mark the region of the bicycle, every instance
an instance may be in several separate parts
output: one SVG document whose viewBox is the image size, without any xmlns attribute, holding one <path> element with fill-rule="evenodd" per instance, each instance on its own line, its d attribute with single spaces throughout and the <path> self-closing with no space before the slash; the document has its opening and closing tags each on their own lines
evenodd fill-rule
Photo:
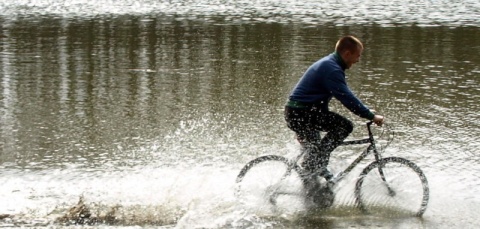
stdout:
<svg viewBox="0 0 480 229">
<path fill-rule="evenodd" d="M 354 205 L 365 213 L 384 213 L 387 209 L 414 215 L 419 217 L 423 215 L 427 208 L 429 197 L 429 188 L 426 176 L 418 166 L 409 160 L 399 157 L 390 157 L 382 158 L 381 152 L 376 145 L 376 141 L 372 132 L 372 121 L 366 123 L 369 138 L 343 141 L 342 146 L 349 145 L 369 144 L 367 148 L 346 168 L 340 172 L 328 183 L 327 187 L 331 190 L 341 181 L 362 161 L 373 152 L 374 160 L 362 170 L 356 182 L 354 193 L 355 201 Z M 274 207 L 280 204 L 282 196 L 296 196 L 305 199 L 305 184 L 300 175 L 304 172 L 298 163 L 307 150 L 303 150 L 299 155 L 290 160 L 285 157 L 277 155 L 268 155 L 259 157 L 247 163 L 241 170 L 236 179 L 236 198 L 245 198 L 245 202 L 252 201 L 253 197 L 267 202 L 263 203 Z M 394 132 L 384 124 L 382 135 L 386 130 L 388 133 L 387 142 L 383 150 L 393 141 Z M 287 198 L 283 200 L 287 208 L 296 202 Z M 255 171 L 260 172 L 265 169 L 263 174 L 256 175 Z M 258 181 L 265 178 L 264 182 Z M 267 166 L 273 163 L 273 167 Z"/>
</svg>

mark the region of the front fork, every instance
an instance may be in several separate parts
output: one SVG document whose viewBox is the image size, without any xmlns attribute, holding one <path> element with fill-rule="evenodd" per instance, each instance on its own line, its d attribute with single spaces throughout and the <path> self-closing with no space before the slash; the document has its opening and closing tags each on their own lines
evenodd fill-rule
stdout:
<svg viewBox="0 0 480 229">
<path fill-rule="evenodd" d="M 374 140 L 367 150 L 373 150 L 374 152 L 375 160 L 377 161 L 378 165 L 378 171 L 382 180 L 386 186 L 388 191 L 388 194 L 392 197 L 396 195 L 395 191 L 393 189 L 388 183 L 386 179 L 384 169 L 383 169 L 386 163 L 385 162 L 375 146 L 375 143 Z"/>
</svg>

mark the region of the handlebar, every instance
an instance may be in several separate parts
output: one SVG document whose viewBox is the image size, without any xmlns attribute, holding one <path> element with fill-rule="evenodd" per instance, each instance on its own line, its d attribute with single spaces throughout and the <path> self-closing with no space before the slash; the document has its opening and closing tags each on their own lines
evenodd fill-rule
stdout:
<svg viewBox="0 0 480 229">
<path fill-rule="evenodd" d="M 381 146 L 382 150 L 385 150 L 390 144 L 393 141 L 395 133 L 392 128 L 391 125 L 392 124 L 383 123 L 382 127 L 382 132 L 376 138 L 376 139 L 380 139 L 381 138 L 386 134 L 387 136 L 386 140 L 386 144 L 382 147 Z M 373 139 L 373 134 L 371 129 L 371 125 L 375 122 L 371 121 L 369 121 L 366 123 L 368 130 L 370 139 Z"/>
<path fill-rule="evenodd" d="M 342 145 L 348 145 L 363 144 L 372 143 L 376 142 L 376 139 L 380 139 L 381 138 L 386 134 L 387 134 L 386 144 L 382 148 L 384 149 L 383 150 L 390 145 L 394 138 L 394 132 L 392 129 L 390 124 L 383 123 L 382 128 L 382 132 L 376 137 L 375 138 L 371 127 L 373 123 L 375 122 L 371 121 L 366 122 L 366 123 L 368 134 L 368 138 L 361 139 L 357 140 L 348 140 L 343 142 Z"/>
</svg>

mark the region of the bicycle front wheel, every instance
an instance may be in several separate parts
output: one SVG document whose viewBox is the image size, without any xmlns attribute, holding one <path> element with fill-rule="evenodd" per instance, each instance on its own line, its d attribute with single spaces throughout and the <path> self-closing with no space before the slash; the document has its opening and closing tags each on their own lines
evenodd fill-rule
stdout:
<svg viewBox="0 0 480 229">
<path fill-rule="evenodd" d="M 409 215 L 422 216 L 427 207 L 429 196 L 429 189 L 427 180 L 424 174 L 419 167 L 412 162 L 402 158 L 394 157 L 389 157 L 372 163 L 363 170 L 356 184 L 355 192 L 356 202 L 363 211 L 374 214 Z"/>
<path fill-rule="evenodd" d="M 257 158 L 251 161 L 244 166 L 236 178 L 236 196 L 242 203 L 253 208 L 274 210 L 285 209 L 292 210 L 301 208 L 304 203 L 303 195 L 303 183 L 298 173 L 299 167 L 293 164 L 291 165 L 285 157 L 274 155 L 270 155 Z"/>
</svg>

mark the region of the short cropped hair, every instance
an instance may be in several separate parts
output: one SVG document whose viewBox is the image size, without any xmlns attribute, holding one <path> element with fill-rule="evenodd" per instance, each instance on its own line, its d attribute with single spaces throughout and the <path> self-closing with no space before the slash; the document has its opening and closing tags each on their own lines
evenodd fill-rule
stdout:
<svg viewBox="0 0 480 229">
<path fill-rule="evenodd" d="M 339 39 L 335 47 L 335 51 L 339 53 L 342 53 L 346 51 L 355 52 L 359 50 L 363 49 L 363 45 L 361 41 L 357 38 L 353 36 L 349 35 L 350 36 L 345 36 Z"/>
</svg>

